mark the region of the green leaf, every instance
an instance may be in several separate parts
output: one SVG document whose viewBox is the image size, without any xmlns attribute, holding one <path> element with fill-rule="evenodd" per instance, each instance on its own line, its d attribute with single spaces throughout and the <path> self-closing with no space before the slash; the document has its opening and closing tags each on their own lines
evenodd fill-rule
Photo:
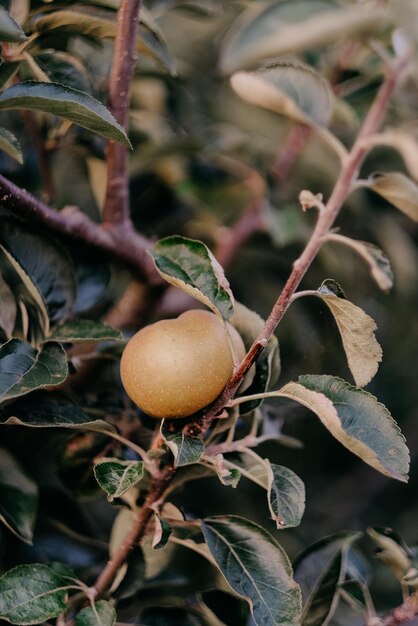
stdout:
<svg viewBox="0 0 418 626">
<path fill-rule="evenodd" d="M 372 243 L 357 240 L 338 234 L 332 233 L 327 236 L 327 240 L 331 242 L 341 243 L 355 251 L 358 255 L 364 259 L 369 266 L 372 276 L 380 288 L 386 292 L 392 288 L 393 284 L 393 274 L 390 261 L 383 251 Z"/>
<path fill-rule="evenodd" d="M 23 156 L 21 147 L 19 142 L 15 136 L 11 132 L 4 128 L 0 128 L 0 149 L 2 150 L 12 158 L 22 165 L 23 161 Z"/>
<path fill-rule="evenodd" d="M 124 130 L 116 121 L 112 114 L 97 100 L 85 93 L 57 83 L 47 83 L 27 81 L 13 85 L 0 94 L 0 110 L 15 109 L 25 109 L 41 111 L 61 117 L 102 136 L 130 147 L 130 142 Z"/>
<path fill-rule="evenodd" d="M 204 452 L 205 447 L 202 439 L 184 435 L 182 431 L 171 431 L 169 427 L 167 427 L 164 420 L 162 420 L 160 431 L 164 441 L 174 456 L 174 463 L 176 467 L 179 467 L 196 463 L 199 461 Z"/>
<path fill-rule="evenodd" d="M 27 37 L 21 27 L 11 16 L 3 7 L 0 7 L 0 41 L 21 43 L 26 41 Z"/>
<path fill-rule="evenodd" d="M 49 339 L 66 343 L 77 343 L 87 341 L 107 341 L 111 340 L 118 341 L 122 340 L 122 332 L 100 322 L 83 319 L 78 319 L 66 322 L 56 327 L 52 332 Z"/>
<path fill-rule="evenodd" d="M 37 389 L 62 383 L 68 375 L 68 367 L 66 354 L 61 345 L 57 343 L 45 343 L 39 351 L 20 339 L 11 339 L 0 347 L 0 401 L 8 400 L 31 392 Z"/>
<path fill-rule="evenodd" d="M 64 612 L 67 606 L 68 586 L 68 580 L 52 568 L 42 564 L 35 564 L 31 565 L 21 565 L 9 571 L 0 578 L 0 618 L 17 625 L 22 626 L 41 623 Z"/>
<path fill-rule="evenodd" d="M 266 461 L 269 466 L 268 500 L 271 516 L 279 529 L 295 527 L 300 524 L 305 508 L 305 487 L 303 482 L 293 471 L 286 467 L 270 463 Z"/>
<path fill-rule="evenodd" d="M 372 11 L 367 7 L 342 7 L 333 2 L 322 0 L 293 0 L 289 2 L 270 2 L 255 10 L 252 5 L 243 13 L 227 35 L 221 50 L 221 68 L 224 73 L 229 74 L 244 67 L 252 66 L 260 61 L 303 50 L 333 43 L 344 37 L 365 33 L 372 33 L 381 28 L 385 21 L 386 11 L 374 7 Z"/>
<path fill-rule="evenodd" d="M 78 4 L 71 7 L 39 15 L 34 18 L 34 28 L 39 32 L 48 32 L 57 29 L 99 39 L 114 39 L 117 33 L 117 29 L 115 12 L 111 10 L 101 9 L 97 7 L 85 7 Z M 140 24 L 138 29 L 137 50 L 139 55 L 149 57 L 156 60 L 161 66 L 175 76 L 175 65 L 174 60 L 168 49 L 166 41 L 158 28 L 146 10 L 142 7 Z"/>
<path fill-rule="evenodd" d="M 278 64 L 253 73 L 245 72 L 238 72 L 231 77 L 231 85 L 235 92 L 248 103 L 285 115 L 295 121 L 316 126 L 326 126 L 330 118 L 332 107 L 332 102 L 330 89 L 326 81 L 310 67 L 300 65 Z"/>
<path fill-rule="evenodd" d="M 6 449 L 0 448 L 0 519 L 6 526 L 13 533 L 26 543 L 31 544 L 36 520 L 38 501 L 38 490 L 37 486 L 13 457 Z"/>
<path fill-rule="evenodd" d="M 234 591 L 248 600 L 255 623 L 259 626 L 298 626 L 300 622 L 301 600 L 299 587 L 292 578 L 292 570 L 287 555 L 276 541 L 261 527 L 239 516 L 217 516 L 202 520 L 202 528 L 208 547 L 220 570 Z"/>
<path fill-rule="evenodd" d="M 171 236 L 158 241 L 150 252 L 159 273 L 171 284 L 181 289 L 210 308 L 213 312 L 227 320 L 233 315 L 234 305 L 233 296 L 222 268 L 205 244 L 198 241 L 179 236 Z"/>
<path fill-rule="evenodd" d="M 76 626 L 113 626 L 116 621 L 116 612 L 112 605 L 109 602 L 101 600 L 92 605 L 81 610 L 78 614 L 75 620 Z"/>
<path fill-rule="evenodd" d="M 404 482 L 408 480 L 409 460 L 409 453 L 399 428 L 387 409 L 372 395 L 336 377 L 324 375 L 320 376 L 305 375 L 300 377 L 298 383 L 291 382 L 278 391 L 276 395 L 291 398 L 313 411 L 336 439 L 352 452 L 381 473 Z"/>
<path fill-rule="evenodd" d="M 57 427 L 101 432 L 105 434 L 115 432 L 114 427 L 100 419 L 92 421 L 90 417 L 76 404 L 69 402 L 66 398 L 56 397 L 51 394 L 51 392 L 45 393 L 40 393 L 32 395 L 28 398 L 23 398 L 13 403 L 9 403 L 0 408 L 0 424 L 11 425 L 17 425 L 29 427 L 40 428 Z"/>
<path fill-rule="evenodd" d="M 68 87 L 87 93 L 91 95 L 92 88 L 90 75 L 85 65 L 75 55 L 57 50 L 44 50 L 33 56 L 36 62 L 43 72 L 47 75 L 51 82 L 63 84 Z"/>
<path fill-rule="evenodd" d="M 2 223 L 0 234 L 0 245 L 14 269 L 18 274 L 43 316 L 49 316 L 52 323 L 60 321 L 69 315 L 75 299 L 76 286 L 74 272 L 71 260 L 64 249 L 54 240 L 19 221 L 9 219 Z M 44 332 L 48 332 L 47 326 Z"/>
<path fill-rule="evenodd" d="M 97 481 L 102 488 L 108 495 L 108 500 L 112 502 L 114 498 L 119 498 L 129 489 L 136 484 L 143 478 L 144 472 L 144 466 L 143 462 L 129 461 L 123 461 L 111 458 L 101 458 L 94 464 L 94 474 Z"/>
<path fill-rule="evenodd" d="M 308 547 L 297 559 L 295 563 L 295 578 L 301 586 L 303 601 L 302 626 L 328 626 L 338 604 L 340 585 L 344 580 L 347 572 L 347 552 L 353 542 L 360 537 L 360 533 L 348 532 L 342 532 L 324 538 Z"/>
<path fill-rule="evenodd" d="M 0 300 L 1 304 L 0 309 L 0 327 L 9 339 L 12 336 L 16 321 L 17 311 L 16 301 L 12 291 L 7 283 L 0 274 Z"/>
<path fill-rule="evenodd" d="M 418 222 L 418 185 L 401 172 L 386 172 L 384 173 L 374 173 L 367 181 L 366 186 L 377 193 L 413 220 Z"/>
<path fill-rule="evenodd" d="M 346 299 L 332 294 L 328 285 L 324 285 L 316 292 L 310 292 L 319 297 L 329 308 L 339 329 L 349 367 L 357 386 L 362 387 L 367 385 L 377 372 L 379 364 L 382 358 L 382 350 L 374 334 L 376 327 L 374 320 L 361 309 Z"/>
</svg>

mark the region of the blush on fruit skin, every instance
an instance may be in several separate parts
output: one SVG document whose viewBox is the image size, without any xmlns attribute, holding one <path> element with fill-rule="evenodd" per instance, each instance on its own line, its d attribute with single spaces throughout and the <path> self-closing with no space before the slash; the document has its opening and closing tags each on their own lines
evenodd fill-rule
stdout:
<svg viewBox="0 0 418 626">
<path fill-rule="evenodd" d="M 181 418 L 191 415 L 212 402 L 221 392 L 232 375 L 234 363 L 227 331 L 224 324 L 215 314 L 201 310 L 192 310 L 182 314 L 177 319 L 160 321 L 143 328 L 130 339 L 123 353 L 121 361 L 121 377 L 125 390 L 136 405 L 146 413 L 156 418 Z"/>
</svg>

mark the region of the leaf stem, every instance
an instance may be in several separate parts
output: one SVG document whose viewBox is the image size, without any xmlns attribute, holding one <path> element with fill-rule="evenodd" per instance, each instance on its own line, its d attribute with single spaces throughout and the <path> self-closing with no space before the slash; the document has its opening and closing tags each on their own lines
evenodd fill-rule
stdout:
<svg viewBox="0 0 418 626">
<path fill-rule="evenodd" d="M 142 0 L 122 0 L 118 13 L 114 55 L 109 84 L 109 108 L 118 122 L 127 130 L 128 123 L 130 92 L 136 61 L 136 43 L 138 31 L 140 9 L 142 4 Z M 107 145 L 107 184 L 106 195 L 103 212 L 104 220 L 106 224 L 118 225 L 130 222 L 129 208 L 128 148 L 115 141 L 109 141 Z"/>
</svg>

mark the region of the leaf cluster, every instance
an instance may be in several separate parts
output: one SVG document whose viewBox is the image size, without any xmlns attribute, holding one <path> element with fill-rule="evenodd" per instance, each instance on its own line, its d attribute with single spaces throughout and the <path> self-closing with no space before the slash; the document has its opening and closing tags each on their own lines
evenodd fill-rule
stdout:
<svg viewBox="0 0 418 626">
<path fill-rule="evenodd" d="M 321 194 L 332 188 L 336 168 L 345 168 L 362 117 L 383 78 L 385 58 L 414 43 L 410 34 L 391 40 L 391 32 L 408 22 L 409 9 L 396 10 L 391 3 L 338 3 L 326 0 L 242 3 L 229 9 L 215 0 L 157 0 L 142 8 L 137 41 L 138 61 L 132 88 L 129 133 L 120 125 L 107 107 L 109 60 L 114 49 L 118 1 L 46 2 L 12 0 L 0 13 L 3 61 L 0 67 L 1 157 L 4 173 L 38 192 L 69 216 L 73 205 L 95 222 L 101 223 L 106 179 L 106 140 L 131 148 L 131 213 L 134 227 L 155 239 L 148 252 L 162 281 L 158 285 L 141 282 L 118 263 L 61 235 L 16 216 L 7 197 L 0 198 L 0 424 L 5 435 L 0 452 L 0 517 L 4 555 L 0 585 L 0 619 L 15 624 L 64 624 L 112 626 L 118 622 L 205 626 L 287 626 L 349 625 L 357 619 L 374 620 L 375 612 L 369 589 L 371 568 L 355 545 L 361 533 L 340 531 L 318 539 L 290 563 L 302 536 L 283 532 L 301 525 L 305 511 L 305 484 L 285 455 L 302 443 L 281 430 L 286 416 L 316 417 L 335 440 L 380 474 L 404 483 L 408 480 L 409 452 L 399 426 L 385 406 L 364 387 L 375 380 L 383 353 L 375 334 L 380 309 L 355 294 L 357 272 L 386 294 L 395 282 L 390 260 L 382 250 L 383 228 L 352 227 L 358 205 L 376 202 L 386 217 L 397 207 L 396 231 L 402 241 L 413 241 L 403 220 L 418 221 L 417 148 L 416 138 L 400 123 L 366 138 L 365 155 L 380 147 L 397 151 L 401 168 L 375 173 L 368 162 L 346 197 L 348 218 L 322 238 L 323 251 L 306 290 L 294 293 L 284 327 L 302 311 L 292 331 L 297 358 L 316 344 L 314 306 L 335 326 L 331 350 L 346 360 L 309 374 L 301 357 L 287 363 L 290 342 L 282 332 L 266 335 L 265 320 L 299 248 L 309 240 L 313 216 L 327 210 Z M 190 419 L 157 423 L 132 405 L 121 388 L 118 366 L 124 341 L 140 324 L 202 305 L 238 330 L 248 351 L 257 344 L 260 354 L 218 411 L 210 407 Z M 415 552 L 394 532 L 379 528 L 369 531 L 380 557 L 404 590 L 416 589 Z M 258 501 L 211 512 L 208 502 L 194 506 L 187 497 L 194 482 L 232 501 L 254 484 Z M 144 511 L 147 515 L 141 536 L 100 598 L 94 589 L 101 572 L 117 557 Z M 299 133 L 302 172 L 287 180 L 294 166 L 294 135 Z M 133 318 L 119 317 L 133 284 L 136 288 Z M 159 498 L 149 502 L 164 471 L 171 474 Z M 248 215 L 257 222 L 254 239 L 245 247 Z M 352 302 L 335 280 L 323 276 L 334 275 L 354 293 Z M 181 38 L 178 25 L 190 30 Z"/>
</svg>

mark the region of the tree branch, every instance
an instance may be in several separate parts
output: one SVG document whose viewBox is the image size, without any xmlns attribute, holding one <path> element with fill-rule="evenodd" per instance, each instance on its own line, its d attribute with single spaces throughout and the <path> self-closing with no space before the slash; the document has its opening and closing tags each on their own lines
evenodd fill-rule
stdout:
<svg viewBox="0 0 418 626">
<path fill-rule="evenodd" d="M 147 248 L 152 244 L 147 239 L 134 231 L 130 224 L 118 228 L 108 229 L 95 223 L 76 207 L 67 207 L 60 211 L 55 210 L 37 199 L 31 194 L 0 175 L 0 201 L 4 203 L 17 214 L 47 226 L 51 229 L 103 251 L 127 263 L 132 267 L 143 277 L 153 284 L 159 284 L 163 282 L 159 276 L 150 257 L 146 253 Z"/>
<path fill-rule="evenodd" d="M 187 435 L 203 435 L 210 426 L 215 416 L 229 403 L 242 379 L 268 341 L 286 311 L 299 284 L 321 248 L 325 236 L 332 226 L 350 190 L 367 150 L 365 139 L 377 130 L 382 122 L 388 103 L 406 63 L 401 59 L 388 75 L 381 87 L 360 131 L 359 135 L 345 161 L 325 209 L 319 213 L 318 221 L 310 239 L 301 255 L 297 260 L 286 284 L 265 324 L 262 332 L 252 345 L 248 353 L 222 394 L 205 415 L 191 421 L 182 431 Z M 92 589 L 95 598 L 101 597 L 111 585 L 119 569 L 126 560 L 131 550 L 143 537 L 153 512 L 155 503 L 161 501 L 166 490 L 176 472 L 176 468 L 170 464 L 162 469 L 159 477 L 154 479 L 143 507 L 139 509 L 133 525 L 117 553 L 108 563 Z M 388 622 L 385 626 L 395 626 L 399 621 Z"/>
<path fill-rule="evenodd" d="M 114 55 L 109 84 L 109 108 L 118 122 L 127 130 L 128 124 L 130 93 L 131 84 L 134 73 L 136 58 L 136 42 L 138 30 L 139 16 L 142 0 L 122 0 L 118 13 Z M 129 201 L 128 151 L 126 147 L 115 141 L 109 141 L 107 145 L 107 186 L 103 214 L 105 223 L 117 225 L 130 222 L 129 213 L 130 208 Z"/>
<path fill-rule="evenodd" d="M 163 469 L 158 477 L 154 479 L 144 505 L 138 510 L 131 529 L 125 538 L 115 556 L 109 561 L 97 580 L 93 588 L 91 589 L 94 599 L 102 597 L 111 585 L 119 569 L 125 562 L 131 551 L 143 536 L 154 511 L 153 507 L 163 495 L 173 476 L 176 470 L 172 465 L 168 465 Z"/>
<path fill-rule="evenodd" d="M 213 419 L 228 403 L 232 398 L 243 378 L 267 344 L 291 303 L 292 297 L 307 271 L 321 249 L 324 238 L 332 227 L 351 189 L 367 151 L 367 138 L 378 130 L 383 121 L 387 107 L 398 81 L 409 61 L 405 58 L 400 58 L 395 65 L 387 69 L 387 74 L 367 115 L 357 138 L 351 150 L 346 157 L 332 193 L 323 211 L 319 213 L 317 224 L 306 246 L 301 255 L 294 263 L 293 269 L 262 330 L 221 395 L 209 410 L 197 423 L 191 424 L 185 428 L 186 434 L 191 428 L 194 434 L 201 428 L 204 432 L 208 427 Z"/>
</svg>

